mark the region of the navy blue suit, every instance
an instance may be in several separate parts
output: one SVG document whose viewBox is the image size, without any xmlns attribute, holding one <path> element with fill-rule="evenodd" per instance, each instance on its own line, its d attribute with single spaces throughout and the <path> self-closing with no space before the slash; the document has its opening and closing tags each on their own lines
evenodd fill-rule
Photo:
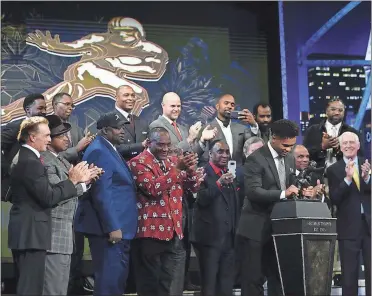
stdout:
<svg viewBox="0 0 372 296">
<path fill-rule="evenodd" d="M 75 231 L 84 233 L 88 237 L 95 274 L 95 278 L 94 295 L 121 295 L 125 292 L 125 287 L 129 266 L 129 258 L 130 240 L 134 238 L 137 230 L 138 213 L 136 203 L 136 189 L 132 174 L 129 168 L 124 160 L 107 140 L 98 135 L 85 152 L 83 159 L 89 163 L 93 163 L 105 171 L 98 181 L 93 184 L 88 196 L 80 201 L 75 218 Z M 108 242 L 109 232 L 121 229 L 123 235 L 123 239 L 115 244 Z"/>
</svg>

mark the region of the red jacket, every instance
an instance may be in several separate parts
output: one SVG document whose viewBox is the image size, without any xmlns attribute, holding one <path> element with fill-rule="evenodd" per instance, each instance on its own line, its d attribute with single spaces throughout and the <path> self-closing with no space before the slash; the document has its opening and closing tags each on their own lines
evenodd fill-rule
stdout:
<svg viewBox="0 0 372 296">
<path fill-rule="evenodd" d="M 175 231 L 179 238 L 183 239 L 182 224 L 182 202 L 183 190 L 188 189 L 195 193 L 199 188 L 199 184 L 195 173 L 189 175 L 184 171 L 178 171 L 175 167 L 176 164 L 169 159 L 165 160 L 166 174 L 161 169 L 158 160 L 149 152 L 146 150 L 128 162 L 133 174 L 137 187 L 138 226 L 136 238 L 153 238 L 167 241 L 172 240 Z"/>
</svg>

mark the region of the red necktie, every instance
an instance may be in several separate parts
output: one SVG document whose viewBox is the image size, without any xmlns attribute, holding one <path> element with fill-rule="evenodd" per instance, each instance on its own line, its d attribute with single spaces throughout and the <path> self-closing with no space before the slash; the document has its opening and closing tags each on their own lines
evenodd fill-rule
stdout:
<svg viewBox="0 0 372 296">
<path fill-rule="evenodd" d="M 44 165 L 44 160 L 43 156 L 39 156 L 41 157 L 39 158 L 41 163 Z"/>
<path fill-rule="evenodd" d="M 182 137 L 177 127 L 176 121 L 175 123 L 173 120 L 172 124 L 175 130 L 177 137 L 179 140 L 180 141 L 182 141 Z"/>
</svg>

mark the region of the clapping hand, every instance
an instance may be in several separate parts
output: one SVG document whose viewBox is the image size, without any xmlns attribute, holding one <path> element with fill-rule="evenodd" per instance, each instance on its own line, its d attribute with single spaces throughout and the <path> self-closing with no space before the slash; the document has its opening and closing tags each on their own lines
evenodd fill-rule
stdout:
<svg viewBox="0 0 372 296">
<path fill-rule="evenodd" d="M 371 172 L 371 165 L 368 161 L 368 159 L 366 159 L 364 163 L 361 166 L 362 177 L 367 183 L 370 174 Z"/>
<path fill-rule="evenodd" d="M 207 125 L 205 129 L 203 131 L 200 139 L 203 144 L 205 141 L 209 141 L 215 138 L 218 132 L 218 130 L 215 126 L 212 130 L 210 125 Z"/>
<path fill-rule="evenodd" d="M 352 180 L 355 168 L 354 169 L 355 164 L 353 160 L 350 159 L 345 168 L 346 175 L 346 179 L 350 182 L 352 182 Z"/>
</svg>

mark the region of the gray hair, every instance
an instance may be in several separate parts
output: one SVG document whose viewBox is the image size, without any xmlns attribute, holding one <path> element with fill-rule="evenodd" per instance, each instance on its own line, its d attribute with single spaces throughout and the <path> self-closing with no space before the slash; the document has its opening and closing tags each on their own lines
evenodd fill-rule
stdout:
<svg viewBox="0 0 372 296">
<path fill-rule="evenodd" d="M 343 137 L 346 135 L 352 136 L 358 144 L 360 142 L 359 139 L 358 135 L 356 133 L 348 131 L 347 131 L 343 133 L 339 136 L 338 141 L 339 139 L 339 144 L 341 145 Z"/>
<path fill-rule="evenodd" d="M 253 136 L 246 140 L 245 144 L 244 142 L 243 151 L 244 154 L 247 158 L 248 151 L 251 145 L 257 143 L 261 142 L 262 144 L 266 144 L 265 143 L 262 138 L 255 136 Z"/>
</svg>

